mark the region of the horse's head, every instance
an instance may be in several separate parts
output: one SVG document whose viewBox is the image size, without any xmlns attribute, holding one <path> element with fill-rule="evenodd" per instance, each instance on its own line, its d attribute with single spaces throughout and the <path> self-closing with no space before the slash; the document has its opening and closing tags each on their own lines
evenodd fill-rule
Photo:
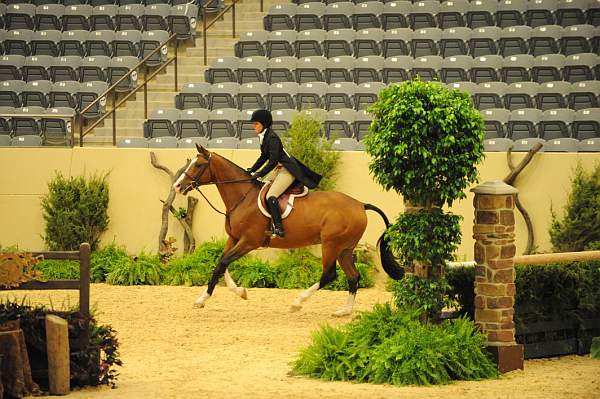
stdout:
<svg viewBox="0 0 600 399">
<path fill-rule="evenodd" d="M 174 183 L 173 186 L 176 192 L 184 195 L 191 190 L 197 187 L 211 182 L 212 175 L 208 170 L 210 166 L 210 161 L 212 153 L 207 150 L 203 147 L 196 144 L 198 154 L 195 159 L 192 159 L 187 167 Z"/>
</svg>

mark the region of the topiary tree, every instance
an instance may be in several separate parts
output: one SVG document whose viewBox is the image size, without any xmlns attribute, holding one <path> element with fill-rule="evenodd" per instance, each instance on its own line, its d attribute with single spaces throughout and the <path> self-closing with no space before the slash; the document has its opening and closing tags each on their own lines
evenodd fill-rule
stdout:
<svg viewBox="0 0 600 399">
<path fill-rule="evenodd" d="M 282 138 L 286 150 L 290 155 L 295 157 L 311 169 L 323 176 L 323 178 L 316 190 L 333 190 L 335 186 L 335 178 L 340 156 L 339 152 L 332 151 L 332 143 L 322 137 L 323 126 L 323 122 L 303 114 L 299 114 L 293 118 L 291 126 L 285 133 Z"/>
<path fill-rule="evenodd" d="M 594 170 L 588 173 L 578 164 L 571 185 L 571 190 L 562 219 L 552 211 L 552 224 L 550 230 L 550 236 L 554 251 L 561 252 L 591 250 L 600 248 L 600 163 L 595 166 Z"/>
<path fill-rule="evenodd" d="M 407 296 L 402 301 L 415 304 L 430 317 L 441 310 L 443 293 L 447 287 L 443 282 L 432 283 L 427 280 L 442 278 L 445 261 L 452 259 L 461 237 L 459 225 L 460 217 L 440 209 L 445 205 L 451 206 L 454 200 L 466 198 L 465 190 L 478 179 L 477 164 L 483 159 L 483 120 L 467 93 L 449 89 L 437 82 L 425 82 L 418 79 L 397 85 L 392 85 L 381 91 L 378 100 L 367 110 L 375 116 L 365 140 L 366 151 L 372 158 L 369 168 L 376 181 L 387 190 L 394 190 L 403 196 L 406 206 L 406 212 L 400 215 L 388 231 L 392 247 L 406 267 L 414 271 L 414 276 L 407 286 L 410 292 L 419 292 L 433 300 L 424 302 Z"/>
<path fill-rule="evenodd" d="M 101 234 L 107 229 L 109 221 L 108 212 L 109 191 L 107 180 L 107 174 L 90 176 L 87 180 L 84 176 L 67 178 L 58 172 L 56 176 L 48 185 L 48 192 L 42 199 L 43 216 L 46 223 L 44 239 L 49 250 L 77 250 L 82 242 L 89 242 L 93 251 L 97 247 Z"/>
</svg>

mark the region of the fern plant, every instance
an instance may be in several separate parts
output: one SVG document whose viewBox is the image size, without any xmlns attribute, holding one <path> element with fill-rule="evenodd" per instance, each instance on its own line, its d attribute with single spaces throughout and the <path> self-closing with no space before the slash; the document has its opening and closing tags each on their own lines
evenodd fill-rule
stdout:
<svg viewBox="0 0 600 399">
<path fill-rule="evenodd" d="M 103 282 L 106 280 L 106 276 L 116 267 L 125 267 L 132 261 L 124 248 L 113 243 L 111 244 L 91 253 L 91 265 L 90 278 L 91 282 Z"/>
<path fill-rule="evenodd" d="M 214 240 L 202 243 L 193 253 L 171 260 L 167 268 L 164 280 L 165 284 L 174 285 L 197 286 L 207 284 L 219 259 L 223 253 L 225 242 L 224 240 Z"/>
<path fill-rule="evenodd" d="M 164 269 L 158 257 L 149 255 L 142 254 L 128 262 L 116 264 L 106 277 L 106 282 L 110 284 L 119 285 L 158 285 L 162 283 L 164 273 Z"/>
</svg>

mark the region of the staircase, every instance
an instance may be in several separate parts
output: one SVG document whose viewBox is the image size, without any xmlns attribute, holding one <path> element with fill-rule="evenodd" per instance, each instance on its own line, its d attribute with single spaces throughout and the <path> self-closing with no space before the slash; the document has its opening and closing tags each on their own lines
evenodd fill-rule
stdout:
<svg viewBox="0 0 600 399">
<path fill-rule="evenodd" d="M 197 25 L 197 35 L 194 46 L 190 42 L 180 43 L 178 53 L 178 89 L 174 88 L 174 66 L 172 62 L 164 72 L 155 77 L 148 85 L 148 113 L 154 110 L 162 108 L 175 108 L 174 97 L 181 89 L 187 83 L 204 81 L 204 71 L 209 67 L 204 65 L 203 52 L 202 24 L 200 20 Z M 271 5 L 280 4 L 286 0 L 264 0 L 264 12 L 260 12 L 260 0 L 241 0 L 236 5 L 236 37 L 232 38 L 232 15 L 231 10 L 219 21 L 209 28 L 207 38 L 207 61 L 209 66 L 217 57 L 234 56 L 234 45 L 239 39 L 239 33 L 246 31 L 255 31 L 263 29 L 263 18 Z M 117 131 L 117 142 L 120 138 L 129 137 L 143 137 L 144 107 L 144 96 L 142 88 L 135 95 L 116 111 Z M 84 137 L 84 146 L 112 146 L 112 118 L 108 117 L 104 122 L 90 133 Z M 140 81 L 143 74 L 139 73 Z M 108 108 L 112 107 L 109 100 Z"/>
</svg>

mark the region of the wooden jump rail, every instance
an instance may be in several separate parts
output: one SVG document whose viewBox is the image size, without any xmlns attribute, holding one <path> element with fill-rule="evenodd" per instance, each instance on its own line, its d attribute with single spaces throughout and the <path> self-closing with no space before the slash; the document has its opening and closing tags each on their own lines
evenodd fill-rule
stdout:
<svg viewBox="0 0 600 399">
<path fill-rule="evenodd" d="M 38 252 L 32 252 L 33 256 L 43 255 L 44 259 L 73 260 L 79 261 L 80 265 L 80 280 L 61 280 L 39 281 L 29 281 L 21 284 L 17 287 L 13 287 L 6 289 L 0 288 L 0 290 L 79 290 L 79 310 L 81 315 L 85 321 L 84 332 L 80 339 L 80 343 L 85 347 L 89 342 L 88 325 L 90 318 L 90 261 L 91 249 L 89 243 L 82 243 L 77 251 L 60 251 Z"/>
<path fill-rule="evenodd" d="M 540 265 L 544 264 L 565 262 L 584 261 L 600 260 L 600 250 L 594 251 L 569 252 L 557 253 L 551 253 L 527 255 L 518 255 L 514 257 L 514 263 L 522 265 Z M 448 262 L 445 264 L 449 267 L 472 267 L 476 266 L 476 261 L 467 261 L 465 262 Z"/>
</svg>

